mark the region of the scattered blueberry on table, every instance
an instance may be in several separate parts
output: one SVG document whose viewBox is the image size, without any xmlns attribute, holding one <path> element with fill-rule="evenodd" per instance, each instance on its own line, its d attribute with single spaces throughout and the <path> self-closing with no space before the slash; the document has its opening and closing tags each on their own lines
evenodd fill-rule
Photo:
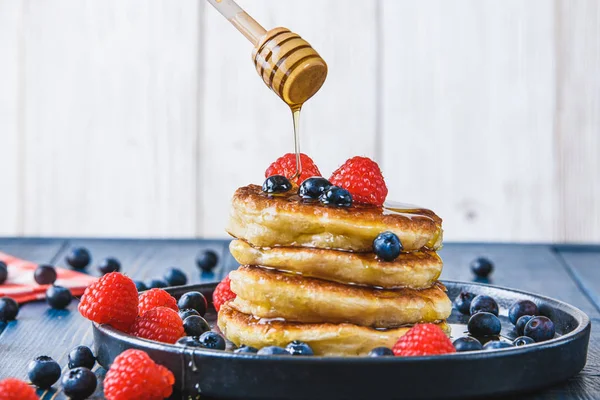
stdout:
<svg viewBox="0 0 600 400">
<path fill-rule="evenodd" d="M 9 297 L 2 297 L 0 300 L 0 322 L 6 322 L 10 321 L 15 320 L 17 316 L 19 311 L 19 307 L 16 301 Z"/>
<path fill-rule="evenodd" d="M 466 337 L 461 337 L 455 340 L 453 344 L 457 352 L 473 351 L 482 350 L 483 347 L 480 341 L 473 337 L 465 336 Z"/>
<path fill-rule="evenodd" d="M 71 249 L 67 255 L 66 260 L 67 264 L 71 266 L 72 268 L 80 270 L 86 268 L 89 264 L 91 260 L 91 256 L 89 251 L 83 247 L 77 247 Z"/>
<path fill-rule="evenodd" d="M 393 352 L 390 348 L 386 347 L 376 347 L 371 350 L 368 354 L 369 357 L 377 357 L 394 356 Z"/>
<path fill-rule="evenodd" d="M 138 280 L 134 280 L 134 283 L 138 292 L 142 292 L 143 291 L 148 290 L 148 288 L 144 282 Z"/>
<path fill-rule="evenodd" d="M 314 355 L 314 352 L 310 346 L 306 343 L 299 341 L 293 341 L 287 345 L 285 349 L 292 355 L 295 356 L 310 356 Z"/>
<path fill-rule="evenodd" d="M 492 297 L 485 295 L 478 295 L 471 301 L 470 310 L 470 314 L 473 315 L 479 312 L 486 312 L 491 313 L 498 317 L 499 313 L 499 308 L 497 303 Z"/>
<path fill-rule="evenodd" d="M 275 194 L 288 192 L 292 187 L 291 183 L 285 176 L 281 175 L 275 175 L 268 177 L 265 181 L 262 186 L 262 191 L 268 194 Z"/>
<path fill-rule="evenodd" d="M 461 291 L 454 301 L 454 307 L 461 313 L 465 315 L 470 315 L 470 309 L 472 300 L 476 297 L 475 294 L 465 291 Z"/>
<path fill-rule="evenodd" d="M 472 261 L 470 267 L 473 273 L 478 277 L 482 278 L 486 278 L 490 275 L 494 268 L 492 262 L 486 258 L 481 257 Z"/>
<path fill-rule="evenodd" d="M 46 300 L 50 307 L 54 309 L 63 309 L 67 307 L 71 303 L 72 299 L 72 295 L 69 289 L 61 286 L 52 285 L 47 289 L 46 294 Z"/>
<path fill-rule="evenodd" d="M 52 284 L 56 281 L 57 277 L 57 273 L 54 267 L 46 264 L 42 264 L 38 266 L 34 272 L 34 279 L 37 283 L 41 285 L 48 284 Z"/>
<path fill-rule="evenodd" d="M 77 346 L 69 352 L 68 357 L 68 367 L 71 369 L 79 367 L 83 367 L 87 368 L 91 370 L 95 364 L 96 360 L 90 348 L 86 346 Z"/>
<path fill-rule="evenodd" d="M 146 285 L 148 289 L 157 288 L 164 288 L 168 286 L 168 283 L 161 279 L 152 279 L 146 283 Z"/>
<path fill-rule="evenodd" d="M 339 207 L 350 207 L 353 202 L 352 196 L 348 190 L 341 188 L 337 186 L 332 186 L 324 192 L 320 197 L 321 204 L 328 205 Z"/>
<path fill-rule="evenodd" d="M 116 258 L 112 257 L 108 257 L 101 261 L 101 262 L 97 267 L 100 273 L 103 275 L 113 272 L 119 272 L 121 269 L 121 263 Z"/>
<path fill-rule="evenodd" d="M 511 322 L 515 325 L 520 317 L 527 315 L 538 315 L 539 313 L 537 305 L 533 302 L 529 300 L 523 300 L 516 302 L 510 307 L 509 312 L 509 318 Z"/>
<path fill-rule="evenodd" d="M 84 399 L 89 397 L 95 392 L 97 385 L 97 379 L 94 373 L 90 369 L 83 367 L 78 367 L 68 371 L 64 376 L 62 380 L 63 392 L 72 399 Z"/>
<path fill-rule="evenodd" d="M 326 192 L 332 185 L 328 180 L 322 177 L 312 177 L 303 181 L 299 188 L 298 194 L 301 199 L 308 200 L 318 200 L 324 192 Z"/>
<path fill-rule="evenodd" d="M 0 261 L 0 284 L 2 284 L 7 280 L 8 274 L 8 269 L 6 263 L 5 263 L 2 261 Z"/>
<path fill-rule="evenodd" d="M 187 276 L 184 272 L 177 268 L 172 267 L 167 270 L 164 276 L 164 280 L 171 286 L 181 286 L 186 285 L 188 280 Z"/>
<path fill-rule="evenodd" d="M 392 261 L 396 259 L 400 254 L 403 248 L 403 247 L 397 235 L 392 232 L 383 232 L 376 237 L 373 242 L 373 251 L 376 255 L 378 259 L 385 261 Z"/>
<path fill-rule="evenodd" d="M 477 337 L 481 337 L 498 335 L 501 330 L 501 323 L 497 316 L 491 313 L 482 311 L 471 316 L 468 322 L 468 330 L 473 336 Z"/>
<path fill-rule="evenodd" d="M 198 267 L 204 272 L 209 272 L 213 270 L 216 266 L 218 262 L 218 256 L 214 251 L 210 250 L 205 250 L 199 254 L 196 258 L 196 263 Z"/>
<path fill-rule="evenodd" d="M 42 389 L 47 389 L 49 388 L 60 379 L 61 373 L 61 368 L 57 362 L 48 356 L 38 356 L 28 364 L 28 376 L 32 384 Z"/>
</svg>

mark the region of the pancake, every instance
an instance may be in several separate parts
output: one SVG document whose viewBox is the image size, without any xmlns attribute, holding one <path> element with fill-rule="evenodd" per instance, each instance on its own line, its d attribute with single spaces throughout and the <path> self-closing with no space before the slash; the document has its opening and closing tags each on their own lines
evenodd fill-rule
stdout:
<svg viewBox="0 0 600 400">
<path fill-rule="evenodd" d="M 231 289 L 237 296 L 230 304 L 239 311 L 263 318 L 283 318 L 289 321 L 309 323 L 347 323 L 378 328 L 388 328 L 423 322 L 435 322 L 444 320 L 451 314 L 451 303 L 442 284 L 438 283 L 427 289 L 417 290 L 408 288 L 391 290 L 370 288 L 361 286 L 342 284 L 264 268 L 249 266 L 242 266 L 229 274 L 231 281 Z"/>
<path fill-rule="evenodd" d="M 296 246 L 364 252 L 372 252 L 372 243 L 379 233 L 390 230 L 399 237 L 405 251 L 419 250 L 425 247 L 432 250 L 438 249 L 442 242 L 441 220 L 433 211 L 399 205 L 380 207 L 361 205 L 354 205 L 350 207 L 336 207 L 324 206 L 317 202 L 307 202 L 302 200 L 292 191 L 287 195 L 270 196 L 263 193 L 260 186 L 250 185 L 235 190 L 227 230 L 234 237 L 245 240 L 258 247 Z"/>
<path fill-rule="evenodd" d="M 257 348 L 274 345 L 284 347 L 293 340 L 299 340 L 310 345 L 316 355 L 329 356 L 365 355 L 373 348 L 383 346 L 391 348 L 399 338 L 408 331 L 411 327 L 402 327 L 385 330 L 380 330 L 346 323 L 338 324 L 327 323 L 315 324 L 306 324 L 289 322 L 279 319 L 266 320 L 242 313 L 233 308 L 230 303 L 222 305 L 218 317 L 218 326 L 226 338 L 238 346 L 243 344 Z M 440 326 L 449 336 L 450 330 L 446 323 L 441 323 Z"/>
<path fill-rule="evenodd" d="M 386 288 L 408 287 L 417 289 L 431 287 L 441 274 L 443 263 L 439 256 L 434 251 L 420 251 L 408 253 L 402 253 L 396 260 L 389 262 L 379 261 L 373 253 L 354 253 L 323 249 L 315 249 L 290 247 L 256 248 L 241 240 L 233 240 L 230 244 L 229 249 L 234 258 L 242 265 L 253 265 L 269 267 L 285 271 L 302 273 L 303 275 L 343 283 L 349 283 Z"/>
</svg>

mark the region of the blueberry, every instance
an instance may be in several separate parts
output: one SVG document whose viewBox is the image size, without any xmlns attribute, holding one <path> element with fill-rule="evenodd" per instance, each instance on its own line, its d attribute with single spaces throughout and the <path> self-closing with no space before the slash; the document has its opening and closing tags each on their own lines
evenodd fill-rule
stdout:
<svg viewBox="0 0 600 400">
<path fill-rule="evenodd" d="M 173 267 L 168 269 L 163 279 L 171 286 L 181 286 L 187 284 L 187 277 L 185 273 L 179 269 Z"/>
<path fill-rule="evenodd" d="M 476 337 L 480 337 L 498 335 L 501 330 L 501 323 L 499 319 L 494 314 L 487 312 L 482 311 L 475 314 L 471 316 L 468 322 L 468 330 L 472 335 Z"/>
<path fill-rule="evenodd" d="M 69 398 L 75 400 L 88 398 L 95 392 L 97 385 L 97 380 L 95 374 L 87 368 L 83 367 L 78 367 L 67 372 L 62 380 L 63 391 Z"/>
<path fill-rule="evenodd" d="M 516 325 L 515 324 L 515 329 L 518 335 L 520 336 L 524 335 L 524 331 L 526 324 L 534 317 L 531 315 L 524 315 L 518 319 Z"/>
<path fill-rule="evenodd" d="M 397 235 L 391 232 L 383 232 L 376 237 L 373 242 L 373 250 L 377 257 L 385 261 L 392 261 L 398 257 L 403 247 Z"/>
<path fill-rule="evenodd" d="M 467 336 L 456 339 L 453 344 L 457 352 L 461 352 L 472 351 L 482 350 L 483 346 L 476 338 Z"/>
<path fill-rule="evenodd" d="M 262 186 L 262 191 L 269 194 L 284 193 L 289 191 L 292 187 L 291 183 L 285 176 L 279 175 L 273 175 L 266 179 Z"/>
<path fill-rule="evenodd" d="M 8 269 L 6 263 L 0 261 L 0 284 L 3 284 L 6 280 L 8 276 Z"/>
<path fill-rule="evenodd" d="M 196 259 L 196 263 L 199 268 L 205 272 L 209 272 L 217 266 L 218 260 L 218 255 L 214 251 L 210 250 L 205 250 L 198 255 Z"/>
<path fill-rule="evenodd" d="M 368 354 L 369 357 L 377 357 L 394 356 L 393 352 L 390 348 L 386 347 L 376 347 L 371 350 Z"/>
<path fill-rule="evenodd" d="M 350 207 L 352 204 L 352 196 L 348 190 L 336 186 L 332 186 L 322 194 L 320 198 L 320 202 L 326 205 L 331 205 L 339 207 Z"/>
<path fill-rule="evenodd" d="M 88 266 L 91 260 L 91 256 L 89 251 L 83 247 L 75 247 L 77 248 L 72 248 L 66 257 L 66 262 L 72 267 L 76 269 L 83 269 Z"/>
<path fill-rule="evenodd" d="M 204 348 L 218 350 L 225 350 L 226 344 L 225 340 L 222 336 L 217 333 L 212 331 L 209 331 L 202 334 L 199 338 L 200 342 Z"/>
<path fill-rule="evenodd" d="M 178 313 L 180 317 L 182 320 L 183 322 L 187 317 L 192 316 L 200 316 L 200 314 L 194 309 L 180 309 Z"/>
<path fill-rule="evenodd" d="M 250 346 L 243 345 L 233 351 L 234 353 L 239 354 L 256 354 L 258 351 L 259 350 L 255 348 Z"/>
<path fill-rule="evenodd" d="M 493 263 L 485 258 L 481 257 L 476 259 L 472 262 L 470 266 L 472 271 L 476 276 L 484 278 L 489 276 L 489 275 L 493 270 Z"/>
<path fill-rule="evenodd" d="M 114 272 L 119 272 L 121 268 L 121 265 L 119 261 L 115 258 L 110 257 L 103 260 L 102 261 L 97 267 L 100 273 L 103 275 Z"/>
<path fill-rule="evenodd" d="M 518 347 L 535 343 L 535 342 L 532 338 L 525 336 L 519 336 L 513 341 L 513 345 Z"/>
<path fill-rule="evenodd" d="M 489 296 L 485 295 L 477 295 L 471 302 L 470 310 L 470 314 L 473 315 L 479 312 L 486 312 L 494 314 L 497 317 L 499 313 L 499 309 L 498 305 L 494 299 Z"/>
<path fill-rule="evenodd" d="M 285 349 L 281 347 L 277 346 L 268 346 L 260 349 L 257 353 L 259 355 L 290 355 L 290 353 Z"/>
<path fill-rule="evenodd" d="M 87 368 L 91 370 L 95 364 L 96 360 L 90 348 L 86 346 L 77 346 L 69 352 L 68 357 L 68 365 L 69 369 L 73 369 L 79 367 L 83 367 Z"/>
<path fill-rule="evenodd" d="M 310 356 L 314 355 L 314 353 L 311 347 L 306 343 L 296 340 L 288 344 L 285 349 L 292 355 L 295 356 Z"/>
<path fill-rule="evenodd" d="M 56 382 L 57 382 L 61 375 L 61 369 L 58 363 L 48 356 L 39 356 L 29 363 L 28 368 L 28 376 L 30 381 L 36 386 L 42 389 L 48 389 Z"/>
<path fill-rule="evenodd" d="M 15 320 L 17 315 L 19 311 L 19 307 L 15 300 L 9 297 L 2 297 L 0 300 L 0 322 L 7 322 L 13 320 Z"/>
<path fill-rule="evenodd" d="M 520 317 L 526 315 L 531 315 L 535 316 L 539 313 L 537 305 L 533 302 L 529 300 L 522 300 L 515 303 L 510 307 L 509 312 L 509 318 L 511 322 L 515 325 Z"/>
<path fill-rule="evenodd" d="M 202 317 L 197 315 L 193 315 L 188 317 L 183 321 L 183 326 L 187 337 L 188 336 L 200 336 L 205 332 L 210 331 L 210 326 L 206 320 Z"/>
<path fill-rule="evenodd" d="M 56 281 L 57 277 L 56 271 L 54 267 L 50 265 L 44 265 L 42 264 L 37 267 L 34 273 L 34 278 L 37 283 L 41 285 L 48 284 L 52 284 Z"/>
<path fill-rule="evenodd" d="M 483 350 L 491 350 L 507 348 L 513 347 L 514 346 L 510 343 L 498 340 L 488 341 L 483 347 Z"/>
<path fill-rule="evenodd" d="M 470 315 L 470 308 L 472 300 L 475 298 L 475 294 L 469 292 L 461 291 L 459 295 L 455 298 L 454 303 L 454 307 L 461 313 L 466 315 Z"/>
<path fill-rule="evenodd" d="M 553 322 L 548 318 L 544 316 L 536 316 L 531 319 L 526 325 L 524 329 L 524 336 L 528 336 L 537 342 L 542 342 L 554 338 L 555 334 L 555 327 Z"/>
<path fill-rule="evenodd" d="M 146 285 L 148 289 L 157 288 L 164 288 L 168 286 L 167 282 L 161 279 L 152 279 L 146 283 Z"/>
<path fill-rule="evenodd" d="M 193 309 L 197 311 L 200 316 L 204 316 L 206 312 L 207 308 L 207 303 L 206 299 L 202 293 L 196 291 L 192 291 L 184 294 L 178 301 L 178 307 L 180 310 L 187 309 Z"/>
<path fill-rule="evenodd" d="M 135 285 L 138 292 L 144 291 L 149 289 L 148 288 L 144 282 L 138 280 L 134 280 Z"/>
<path fill-rule="evenodd" d="M 46 300 L 50 307 L 54 309 L 63 309 L 67 307 L 71 303 L 72 297 L 70 290 L 64 287 L 58 286 L 53 285 L 47 289 L 46 294 Z"/>
<path fill-rule="evenodd" d="M 312 177 L 303 181 L 299 188 L 298 194 L 302 199 L 311 200 L 318 200 L 323 193 L 329 189 L 332 185 L 328 180 L 322 177 Z"/>
<path fill-rule="evenodd" d="M 195 337 L 189 336 L 184 336 L 177 341 L 177 344 L 182 346 L 189 347 L 204 347 L 203 343 L 201 342 L 200 341 L 198 336 L 193 336 Z"/>
</svg>

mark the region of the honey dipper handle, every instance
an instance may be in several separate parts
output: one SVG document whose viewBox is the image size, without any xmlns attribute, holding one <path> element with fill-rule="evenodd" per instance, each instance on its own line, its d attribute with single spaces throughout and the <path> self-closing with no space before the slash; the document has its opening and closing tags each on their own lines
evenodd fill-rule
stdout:
<svg viewBox="0 0 600 400">
<path fill-rule="evenodd" d="M 227 19 L 249 40 L 250 40 L 256 48 L 260 40 L 267 32 L 260 24 L 249 15 L 233 0 L 206 0 L 211 4 Z"/>
</svg>

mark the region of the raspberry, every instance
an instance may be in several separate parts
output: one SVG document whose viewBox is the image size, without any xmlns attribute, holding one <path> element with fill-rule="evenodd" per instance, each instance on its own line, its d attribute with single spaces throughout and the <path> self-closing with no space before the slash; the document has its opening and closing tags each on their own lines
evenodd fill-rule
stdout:
<svg viewBox="0 0 600 400">
<path fill-rule="evenodd" d="M 292 179 L 296 172 L 296 157 L 295 153 L 288 153 L 279 158 L 269 166 L 265 173 L 265 178 L 275 175 L 282 175 L 289 179 Z M 310 157 L 303 153 L 300 154 L 302 171 L 299 177 L 294 180 L 294 183 L 299 184 L 310 177 L 317 176 L 322 176 L 318 168 Z"/>
<path fill-rule="evenodd" d="M 157 307 L 166 307 L 178 312 L 178 308 L 176 299 L 163 289 L 153 288 L 153 289 L 146 291 L 139 296 L 138 313 L 140 316 L 144 314 L 144 312 Z"/>
<path fill-rule="evenodd" d="M 169 308 L 163 307 L 157 307 L 147 311 L 141 316 L 137 318 L 131 329 L 131 334 L 138 337 L 165 343 L 175 343 L 178 339 L 184 335 L 184 330 L 183 323 L 177 312 Z"/>
<path fill-rule="evenodd" d="M 213 304 L 217 312 L 219 311 L 221 306 L 226 302 L 235 298 L 236 294 L 231 291 L 230 284 L 230 280 L 229 276 L 227 276 L 218 284 L 213 293 Z"/>
<path fill-rule="evenodd" d="M 350 192 L 354 201 L 358 203 L 373 204 L 371 205 L 382 206 L 386 198 L 388 191 L 386 184 L 380 169 L 377 163 L 366 157 L 359 157 L 358 156 L 349 159 L 331 175 L 330 182 L 334 185 L 344 188 Z"/>
<path fill-rule="evenodd" d="M 134 282 L 128 277 L 118 272 L 114 272 L 105 275 L 98 280 L 87 287 L 82 297 L 78 307 L 79 311 L 83 317 L 100 324 L 108 324 L 122 331 L 127 332 L 135 320 L 138 314 L 138 293 Z"/>
<path fill-rule="evenodd" d="M 0 400 L 38 400 L 37 396 L 34 389 L 26 383 L 17 379 L 13 378 L 8 378 L 0 381 Z"/>
<path fill-rule="evenodd" d="M 175 381 L 173 373 L 165 367 L 156 363 L 144 352 L 140 350 L 129 349 L 117 356 L 106 375 L 104 382 L 104 394 L 107 400 L 127 400 L 134 399 L 161 400 L 172 395 L 172 386 Z"/>
<path fill-rule="evenodd" d="M 395 356 L 416 356 L 435 355 L 453 353 L 456 351 L 452 343 L 440 327 L 434 324 L 420 324 L 416 325 L 397 341 L 392 350 Z"/>
</svg>

